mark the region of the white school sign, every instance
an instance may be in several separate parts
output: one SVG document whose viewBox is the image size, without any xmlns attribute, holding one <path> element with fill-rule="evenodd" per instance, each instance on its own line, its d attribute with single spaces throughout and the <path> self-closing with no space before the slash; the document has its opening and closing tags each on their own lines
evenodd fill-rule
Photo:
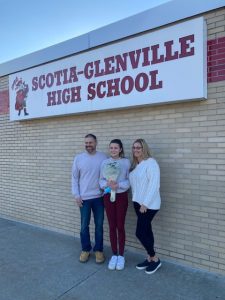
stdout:
<svg viewBox="0 0 225 300">
<path fill-rule="evenodd" d="M 63 59 L 14 74 L 9 76 L 10 104 L 10 120 L 19 120 L 88 112 L 144 105 L 201 99 L 206 99 L 206 44 L 205 25 L 202 17 L 152 32 L 143 34 L 78 54 Z"/>
</svg>

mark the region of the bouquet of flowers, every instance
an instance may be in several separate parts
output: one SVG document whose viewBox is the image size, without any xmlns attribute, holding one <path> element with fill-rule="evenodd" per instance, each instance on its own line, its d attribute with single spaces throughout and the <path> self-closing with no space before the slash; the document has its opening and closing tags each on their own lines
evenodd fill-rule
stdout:
<svg viewBox="0 0 225 300">
<path fill-rule="evenodd" d="M 111 180 L 116 181 L 120 173 L 120 164 L 116 161 L 112 162 L 108 162 L 110 163 L 104 165 L 103 170 L 103 174 L 104 178 L 108 181 Z M 104 191 L 104 193 L 110 193 L 110 201 L 113 202 L 115 201 L 116 195 L 116 191 L 111 189 L 110 187 L 106 187 Z"/>
</svg>

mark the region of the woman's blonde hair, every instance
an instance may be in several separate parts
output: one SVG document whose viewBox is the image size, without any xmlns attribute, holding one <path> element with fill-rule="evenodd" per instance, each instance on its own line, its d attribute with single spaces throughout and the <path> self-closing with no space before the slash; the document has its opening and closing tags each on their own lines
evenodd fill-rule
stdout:
<svg viewBox="0 0 225 300">
<path fill-rule="evenodd" d="M 150 157 L 152 157 L 151 151 L 148 145 L 144 139 L 136 139 L 133 143 L 133 147 L 135 143 L 139 143 L 141 146 L 143 150 L 143 159 L 146 160 Z M 133 156 L 133 150 L 132 153 L 132 159 L 131 170 L 132 170 L 137 166 L 138 162 L 137 158 Z"/>
</svg>

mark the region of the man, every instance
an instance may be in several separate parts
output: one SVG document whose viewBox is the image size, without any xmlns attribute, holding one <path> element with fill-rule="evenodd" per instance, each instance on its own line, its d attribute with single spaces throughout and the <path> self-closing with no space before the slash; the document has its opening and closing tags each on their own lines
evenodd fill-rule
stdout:
<svg viewBox="0 0 225 300">
<path fill-rule="evenodd" d="M 103 263 L 105 259 L 103 252 L 103 231 L 104 209 L 102 194 L 99 184 L 100 168 L 102 161 L 108 157 L 103 153 L 96 150 L 97 144 L 97 140 L 96 136 L 92 134 L 85 135 L 85 147 L 86 151 L 75 156 L 72 169 L 72 193 L 79 208 L 80 208 L 81 220 L 81 227 L 80 234 L 82 250 L 79 260 L 83 263 L 88 261 L 92 247 L 91 245 L 89 228 L 91 215 L 91 211 L 93 212 L 95 227 L 95 244 L 93 250 L 95 253 L 96 263 Z"/>
</svg>

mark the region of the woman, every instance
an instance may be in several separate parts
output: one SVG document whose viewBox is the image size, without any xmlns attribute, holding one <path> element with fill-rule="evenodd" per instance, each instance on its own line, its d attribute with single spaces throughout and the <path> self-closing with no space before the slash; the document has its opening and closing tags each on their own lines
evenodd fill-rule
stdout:
<svg viewBox="0 0 225 300">
<path fill-rule="evenodd" d="M 161 262 L 157 257 L 154 250 L 154 235 L 153 235 L 151 223 L 154 217 L 159 210 L 161 205 L 160 190 L 160 170 L 156 160 L 151 157 L 150 149 L 144 139 L 137 139 L 133 144 L 132 152 L 133 154 L 133 160 L 129 177 L 132 191 L 132 199 L 137 217 L 136 236 L 144 247 L 148 255 L 145 261 L 137 265 L 136 268 L 141 270 L 145 269 L 146 274 L 152 274 L 161 266 Z"/>
<path fill-rule="evenodd" d="M 104 199 L 104 204 L 109 225 L 110 235 L 110 240 L 112 252 L 112 256 L 109 262 L 108 267 L 109 270 L 123 270 L 125 265 L 124 251 L 125 245 L 125 219 L 128 206 L 128 200 L 129 178 L 130 161 L 126 158 L 124 158 L 124 153 L 122 141 L 118 139 L 113 139 L 109 145 L 109 152 L 111 157 L 103 162 L 101 166 L 100 179 L 99 183 L 101 188 L 105 190 Z M 109 171 L 108 174 L 112 174 L 110 167 L 112 170 L 112 167 L 116 169 L 117 176 L 112 179 L 108 176 L 106 171 Z M 115 198 L 112 197 L 113 193 L 115 193 Z"/>
</svg>

